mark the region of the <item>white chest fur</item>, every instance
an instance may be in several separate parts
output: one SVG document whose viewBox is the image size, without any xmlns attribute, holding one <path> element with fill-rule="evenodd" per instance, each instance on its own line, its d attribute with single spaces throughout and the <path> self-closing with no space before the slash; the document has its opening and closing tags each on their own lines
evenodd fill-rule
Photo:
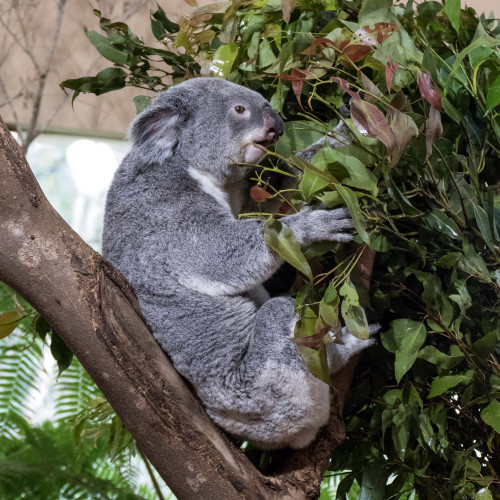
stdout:
<svg viewBox="0 0 500 500">
<path fill-rule="evenodd" d="M 244 204 L 244 191 L 246 187 L 246 182 L 244 179 L 230 184 L 222 185 L 211 176 L 201 172 L 191 167 L 187 170 L 190 176 L 197 181 L 203 191 L 213 197 L 219 204 L 232 213 L 235 218 L 239 215 Z"/>
</svg>

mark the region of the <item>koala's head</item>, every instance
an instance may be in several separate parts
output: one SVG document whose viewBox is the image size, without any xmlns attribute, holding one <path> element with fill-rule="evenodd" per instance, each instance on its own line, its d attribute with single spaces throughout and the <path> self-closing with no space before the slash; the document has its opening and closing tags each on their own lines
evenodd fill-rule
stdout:
<svg viewBox="0 0 500 500">
<path fill-rule="evenodd" d="M 130 135 L 135 148 L 139 150 L 142 161 L 146 163 L 163 163 L 170 159 L 172 164 L 185 164 L 187 159 L 191 167 L 222 180 L 244 176 L 250 169 L 241 164 L 254 164 L 261 160 L 265 153 L 258 145 L 267 147 L 275 143 L 283 131 L 283 121 L 259 93 L 218 78 L 195 78 L 174 86 L 159 94 L 145 110 L 131 124 Z M 176 156 L 183 160 L 179 162 L 172 161 Z"/>
</svg>

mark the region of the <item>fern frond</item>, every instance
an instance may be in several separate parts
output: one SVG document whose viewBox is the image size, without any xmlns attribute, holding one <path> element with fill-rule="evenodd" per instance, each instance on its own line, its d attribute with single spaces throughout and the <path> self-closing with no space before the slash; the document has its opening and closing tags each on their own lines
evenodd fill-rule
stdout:
<svg viewBox="0 0 500 500">
<path fill-rule="evenodd" d="M 56 410 L 55 421 L 61 421 L 76 418 L 76 416 L 89 409 L 89 402 L 101 394 L 98 388 L 75 357 L 72 362 L 69 368 L 62 373 L 54 384 L 56 394 L 55 404 Z"/>
<path fill-rule="evenodd" d="M 40 376 L 43 369 L 43 346 L 41 340 L 36 339 L 27 347 L 25 335 L 20 330 L 11 334 L 13 344 L 0 346 L 0 430 L 3 429 L 7 414 L 11 413 L 28 418 L 33 414 L 33 397 L 40 387 Z"/>
</svg>

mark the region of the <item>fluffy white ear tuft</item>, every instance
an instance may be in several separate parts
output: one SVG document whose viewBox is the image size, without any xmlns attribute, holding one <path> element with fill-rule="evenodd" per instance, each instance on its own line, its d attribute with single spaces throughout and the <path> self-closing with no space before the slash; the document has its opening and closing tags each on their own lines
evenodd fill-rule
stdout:
<svg viewBox="0 0 500 500">
<path fill-rule="evenodd" d="M 131 124 L 128 135 L 135 147 L 140 149 L 143 161 L 146 163 L 162 163 L 172 157 L 179 142 L 179 135 L 181 116 L 178 112 L 171 108 L 163 107 L 160 108 L 153 105 L 145 110 L 137 116 Z"/>
</svg>

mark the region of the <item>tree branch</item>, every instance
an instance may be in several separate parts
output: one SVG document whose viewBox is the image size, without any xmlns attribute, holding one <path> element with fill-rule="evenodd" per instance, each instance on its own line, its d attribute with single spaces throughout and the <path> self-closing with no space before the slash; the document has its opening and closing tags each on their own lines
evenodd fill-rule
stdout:
<svg viewBox="0 0 500 500">
<path fill-rule="evenodd" d="M 133 291 L 122 275 L 86 244 L 62 219 L 48 202 L 28 166 L 20 148 L 0 118 L 0 227 L 3 237 L 0 243 L 0 278 L 28 300 L 48 321 L 74 353 L 101 390 L 136 441 L 137 445 L 179 499 L 199 500 L 240 499 L 317 498 L 322 477 L 333 448 L 342 442 L 345 433 L 340 414 L 353 370 L 347 367 L 336 378 L 336 406 L 329 424 L 318 439 L 306 450 L 291 453 L 283 469 L 276 476 L 266 477 L 256 470 L 242 452 L 214 425 L 149 332 Z"/>
</svg>

